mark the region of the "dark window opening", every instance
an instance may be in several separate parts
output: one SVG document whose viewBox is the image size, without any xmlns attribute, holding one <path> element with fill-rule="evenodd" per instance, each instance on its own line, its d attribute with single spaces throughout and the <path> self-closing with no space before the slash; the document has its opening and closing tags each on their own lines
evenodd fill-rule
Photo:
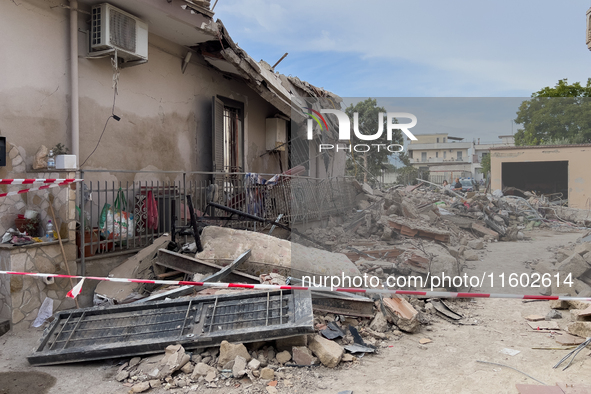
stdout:
<svg viewBox="0 0 591 394">
<path fill-rule="evenodd" d="M 568 161 L 549 161 L 545 162 L 532 162 L 502 163 L 502 179 L 503 187 L 514 187 L 526 191 L 532 191 L 538 193 L 545 194 L 562 193 L 562 199 L 568 199 Z"/>
<path fill-rule="evenodd" d="M 214 172 L 223 172 L 228 173 L 245 171 L 244 164 L 244 135 L 243 128 L 244 108 L 243 103 L 223 97 L 213 97 L 212 103 L 213 113 L 213 156 Z"/>
</svg>

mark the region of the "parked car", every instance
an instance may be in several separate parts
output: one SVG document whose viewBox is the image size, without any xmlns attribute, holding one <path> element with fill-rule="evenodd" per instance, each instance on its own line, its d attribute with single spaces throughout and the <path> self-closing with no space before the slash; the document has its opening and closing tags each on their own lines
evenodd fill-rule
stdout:
<svg viewBox="0 0 591 394">
<path fill-rule="evenodd" d="M 462 185 L 462 192 L 470 192 L 474 191 L 474 187 L 471 179 L 463 179 L 459 181 Z"/>
</svg>

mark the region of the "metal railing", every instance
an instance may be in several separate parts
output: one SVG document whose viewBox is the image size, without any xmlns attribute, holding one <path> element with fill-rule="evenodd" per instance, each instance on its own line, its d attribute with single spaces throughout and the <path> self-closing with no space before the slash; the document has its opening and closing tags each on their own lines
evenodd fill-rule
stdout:
<svg viewBox="0 0 591 394">
<path fill-rule="evenodd" d="M 281 222 L 288 225 L 317 220 L 349 212 L 353 208 L 356 192 L 351 178 L 340 177 L 325 179 L 281 175 L 271 179 L 274 174 L 218 173 L 191 172 L 111 171 L 87 170 L 80 173 L 84 180 L 79 198 L 80 210 L 79 252 L 81 261 L 96 254 L 132 251 L 144 248 L 164 233 L 170 233 L 173 227 L 186 226 L 190 221 L 187 196 L 191 196 L 196 214 L 203 223 L 259 231 L 262 224 L 237 217 L 232 220 L 223 220 L 228 214 L 222 210 L 207 206 L 210 201 L 266 219 L 276 220 L 281 214 Z M 158 213 L 158 220 L 148 212 L 148 201 L 153 201 Z M 99 178 L 111 177 L 115 174 L 132 180 L 103 181 Z M 138 175 L 147 180 L 135 181 Z M 175 179 L 162 181 L 163 178 Z"/>
</svg>

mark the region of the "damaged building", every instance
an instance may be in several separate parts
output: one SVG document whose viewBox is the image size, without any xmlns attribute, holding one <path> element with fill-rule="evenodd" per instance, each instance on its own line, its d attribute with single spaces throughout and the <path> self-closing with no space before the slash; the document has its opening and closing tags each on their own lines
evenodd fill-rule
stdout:
<svg viewBox="0 0 591 394">
<path fill-rule="evenodd" d="M 46 223 L 52 219 L 50 207 L 55 210 L 54 224 L 63 241 L 63 255 L 57 240 L 21 245 L 6 243 L 0 250 L 0 270 L 58 273 L 103 274 L 155 240 L 181 226 L 190 227 L 191 209 L 197 216 L 217 217 L 233 226 L 241 217 L 207 206 L 212 202 L 268 220 L 278 220 L 284 225 L 324 219 L 352 208 L 351 185 L 344 179 L 345 153 L 318 155 L 319 138 L 309 141 L 291 124 L 305 124 L 307 117 L 301 107 L 316 107 L 315 100 L 327 100 L 340 109 L 341 97 L 294 77 L 280 74 L 264 61 L 256 61 L 237 45 L 220 20 L 215 20 L 210 1 L 183 1 L 117 0 L 107 3 L 88 1 L 29 0 L 0 3 L 2 47 L 8 51 L 0 66 L 4 81 L 0 88 L 0 132 L 6 147 L 6 166 L 0 167 L 1 179 L 85 179 L 69 187 L 58 187 L 42 193 L 20 194 L 3 198 L 0 232 L 23 228 L 16 224 L 28 210 L 38 215 L 30 235 L 44 237 Z M 56 311 L 75 306 L 65 295 L 71 284 L 66 280 L 32 282 L 27 277 L 0 277 L 0 321 L 29 326 L 46 297 L 54 298 Z M 47 169 L 48 151 L 67 157 L 54 168 Z M 126 231 L 113 227 L 113 216 L 124 217 Z M 256 230 L 258 224 L 248 219 L 235 225 Z M 3 193 L 15 189 L 8 185 L 0 185 Z M 339 204 L 330 203 L 332 196 L 339 195 Z"/>
</svg>

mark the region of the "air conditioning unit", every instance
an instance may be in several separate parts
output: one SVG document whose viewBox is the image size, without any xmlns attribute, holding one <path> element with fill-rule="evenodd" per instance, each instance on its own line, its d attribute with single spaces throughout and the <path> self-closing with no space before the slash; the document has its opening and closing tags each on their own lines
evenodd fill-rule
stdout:
<svg viewBox="0 0 591 394">
<path fill-rule="evenodd" d="M 287 124 L 286 120 L 278 118 L 266 118 L 266 150 L 271 151 L 285 151 L 285 145 L 287 141 Z"/>
<path fill-rule="evenodd" d="M 91 16 L 90 48 L 91 52 L 95 52 L 115 49 L 117 53 L 117 57 L 124 60 L 122 62 L 134 62 L 138 61 L 144 64 L 148 59 L 148 26 L 145 22 L 130 14 L 107 3 L 103 3 L 92 7 Z"/>
</svg>

